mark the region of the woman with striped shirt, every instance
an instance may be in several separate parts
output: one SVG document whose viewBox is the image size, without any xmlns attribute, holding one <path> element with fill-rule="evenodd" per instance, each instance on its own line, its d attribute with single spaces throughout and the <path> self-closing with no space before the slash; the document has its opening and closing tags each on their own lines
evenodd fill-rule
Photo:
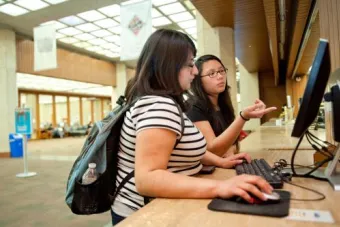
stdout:
<svg viewBox="0 0 340 227">
<path fill-rule="evenodd" d="M 217 197 L 228 198 L 236 195 L 241 196 L 246 200 L 250 200 L 249 192 L 264 200 L 261 190 L 268 193 L 272 193 L 272 187 L 260 177 L 243 175 L 222 181 L 192 177 L 201 170 L 202 164 L 215 166 L 223 168 L 231 168 L 236 164 L 241 163 L 243 158 L 250 160 L 249 156 L 245 154 L 239 154 L 227 159 L 219 157 L 206 150 L 206 141 L 201 133 L 187 117 L 184 113 L 180 114 L 177 103 L 184 112 L 187 108 L 182 94 L 190 88 L 191 83 L 198 72 L 194 62 L 196 51 L 194 44 L 186 34 L 172 30 L 160 29 L 153 33 L 146 42 L 138 60 L 135 77 L 130 81 L 126 90 L 126 96 L 129 103 L 138 96 L 138 100 L 126 113 L 121 131 L 120 143 L 118 155 L 118 173 L 116 183 L 117 187 L 127 175 L 134 170 L 136 174 L 120 190 L 111 210 L 113 226 L 145 205 L 145 197 L 182 198 L 213 198 Z M 185 125 L 180 122 L 183 116 Z"/>
</svg>

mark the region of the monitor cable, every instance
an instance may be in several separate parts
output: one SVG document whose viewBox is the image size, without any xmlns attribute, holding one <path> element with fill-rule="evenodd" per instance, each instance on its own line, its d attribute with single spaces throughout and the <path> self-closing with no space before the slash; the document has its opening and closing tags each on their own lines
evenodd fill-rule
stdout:
<svg viewBox="0 0 340 227">
<path fill-rule="evenodd" d="M 319 162 L 310 170 L 303 174 L 298 174 L 295 170 L 295 164 L 294 166 L 295 158 L 296 154 L 299 147 L 306 133 L 304 133 L 300 138 L 295 148 L 291 157 L 291 167 L 293 175 L 293 176 L 300 177 L 307 177 L 316 179 L 321 180 L 326 180 L 326 179 L 310 175 L 326 163 L 332 160 L 333 158 L 334 157 L 329 157 L 320 162 Z"/>
</svg>

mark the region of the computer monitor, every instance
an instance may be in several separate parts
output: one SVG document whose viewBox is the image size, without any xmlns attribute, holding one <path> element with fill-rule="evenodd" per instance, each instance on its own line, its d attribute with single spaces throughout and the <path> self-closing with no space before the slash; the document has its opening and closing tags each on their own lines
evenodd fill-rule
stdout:
<svg viewBox="0 0 340 227">
<path fill-rule="evenodd" d="M 328 41 L 324 39 L 320 39 L 319 45 L 312 66 L 309 77 L 302 100 L 296 120 L 292 133 L 292 137 L 301 137 L 316 118 L 319 110 L 320 105 L 322 101 L 330 74 L 330 57 L 328 45 Z"/>
<path fill-rule="evenodd" d="M 330 62 L 330 54 L 328 45 L 328 41 L 324 39 L 320 39 L 318 48 L 313 63 L 305 90 L 294 127 L 292 133 L 292 137 L 301 137 L 297 146 L 297 149 L 305 133 L 316 118 L 319 108 L 324 96 L 326 101 L 332 102 L 333 108 L 333 125 L 334 139 L 338 142 L 340 142 L 340 133 L 339 127 L 340 123 L 340 82 L 332 87 L 330 92 L 325 95 L 325 91 L 327 86 L 331 71 Z M 328 166 L 325 171 L 317 170 L 310 174 L 310 175 L 320 179 L 327 179 L 332 185 L 335 190 L 340 190 L 340 174 L 336 173 L 336 166 L 340 157 L 340 143 L 339 143 L 334 154 L 334 159 L 328 163 Z M 306 169 L 300 168 L 298 172 L 306 172 Z M 294 153 L 292 159 L 292 164 L 294 164 Z"/>
</svg>

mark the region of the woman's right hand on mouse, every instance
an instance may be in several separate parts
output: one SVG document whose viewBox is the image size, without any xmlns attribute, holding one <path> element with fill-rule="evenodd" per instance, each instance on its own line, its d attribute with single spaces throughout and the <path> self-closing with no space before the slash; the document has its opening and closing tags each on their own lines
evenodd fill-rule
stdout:
<svg viewBox="0 0 340 227">
<path fill-rule="evenodd" d="M 250 203 L 251 201 L 251 196 L 248 194 L 250 193 L 258 198 L 262 200 L 266 200 L 262 193 L 262 191 L 268 194 L 271 194 L 273 190 L 272 186 L 268 182 L 262 178 L 258 176 L 248 175 L 242 174 L 223 181 L 218 182 L 217 193 L 218 197 L 223 198 L 230 198 L 234 196 L 239 196 Z"/>
</svg>

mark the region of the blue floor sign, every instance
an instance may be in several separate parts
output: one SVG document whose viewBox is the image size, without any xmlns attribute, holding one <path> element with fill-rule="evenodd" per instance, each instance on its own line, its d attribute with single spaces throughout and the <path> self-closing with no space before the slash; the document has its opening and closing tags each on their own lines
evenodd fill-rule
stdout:
<svg viewBox="0 0 340 227">
<path fill-rule="evenodd" d="M 17 134 L 32 134 L 32 122 L 31 109 L 29 108 L 16 108 L 15 111 L 15 129 Z"/>
</svg>

